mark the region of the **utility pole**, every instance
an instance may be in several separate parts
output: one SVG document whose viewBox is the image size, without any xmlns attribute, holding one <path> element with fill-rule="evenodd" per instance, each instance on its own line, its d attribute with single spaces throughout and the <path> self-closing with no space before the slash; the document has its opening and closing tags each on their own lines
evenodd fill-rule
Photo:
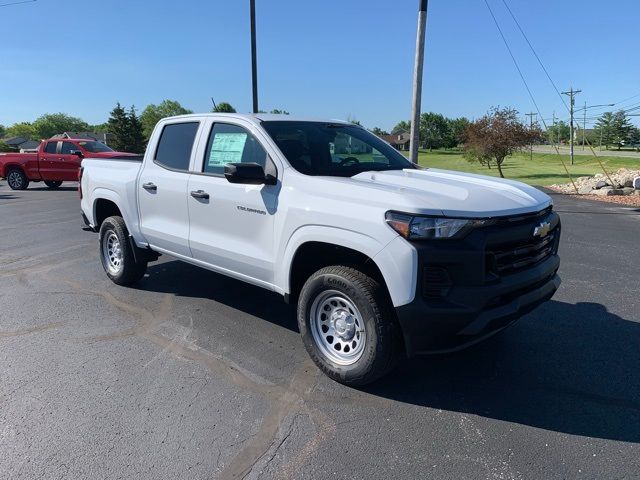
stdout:
<svg viewBox="0 0 640 480">
<path fill-rule="evenodd" d="M 570 91 L 561 93 L 570 96 L 570 149 L 571 165 L 575 164 L 574 163 L 574 116 L 575 96 L 582 91 L 580 90 L 575 90 L 571 87 Z"/>
<path fill-rule="evenodd" d="M 525 115 L 530 117 L 530 129 L 534 128 L 533 127 L 533 117 L 536 116 L 537 118 L 537 113 L 535 112 L 531 112 L 529 113 L 525 113 Z M 533 161 L 533 143 L 531 143 L 530 146 L 530 160 Z"/>
<path fill-rule="evenodd" d="M 558 128 L 556 125 L 555 111 L 553 111 L 553 121 L 552 119 L 554 131 L 557 133 L 559 129 Z M 559 146 L 559 135 L 557 135 L 558 139 L 558 148 Z"/>
<path fill-rule="evenodd" d="M 584 105 L 583 122 L 582 141 L 582 150 L 585 150 L 585 140 L 586 122 L 586 118 L 587 104 L 585 100 Z"/>
<path fill-rule="evenodd" d="M 253 113 L 258 113 L 259 110 L 258 105 L 258 97 L 257 74 L 257 63 L 256 40 L 256 29 L 255 0 L 250 0 L 250 17 L 251 39 L 251 53 L 252 75 L 252 103 Z"/>
<path fill-rule="evenodd" d="M 413 84 L 413 98 L 410 146 L 410 159 L 413 163 L 418 164 L 419 134 L 421 107 L 422 81 L 423 77 L 424 53 L 426 25 L 428 0 L 419 0 L 419 8 L 414 69 Z"/>
</svg>

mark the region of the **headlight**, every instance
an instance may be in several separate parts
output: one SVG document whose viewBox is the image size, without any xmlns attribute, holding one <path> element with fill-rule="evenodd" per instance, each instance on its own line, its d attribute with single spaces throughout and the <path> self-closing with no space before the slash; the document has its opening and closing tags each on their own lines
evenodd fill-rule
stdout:
<svg viewBox="0 0 640 480">
<path fill-rule="evenodd" d="M 413 215 L 394 212 L 387 212 L 385 216 L 387 222 L 394 230 L 405 238 L 413 240 L 451 238 L 471 228 L 484 225 L 487 221 L 478 219 L 469 219 L 438 217 L 415 216 Z"/>
</svg>

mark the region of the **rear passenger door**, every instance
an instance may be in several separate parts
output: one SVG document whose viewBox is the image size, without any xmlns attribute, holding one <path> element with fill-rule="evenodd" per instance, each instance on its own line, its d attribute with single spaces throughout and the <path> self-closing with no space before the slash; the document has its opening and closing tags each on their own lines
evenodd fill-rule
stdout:
<svg viewBox="0 0 640 480">
<path fill-rule="evenodd" d="M 43 180 L 59 180 L 59 176 L 63 174 L 59 170 L 60 166 L 58 150 L 58 144 L 62 142 L 55 140 L 53 141 L 48 141 L 45 145 L 40 157 L 39 166 L 40 174 Z"/>
<path fill-rule="evenodd" d="M 191 252 L 189 248 L 188 183 L 191 175 L 189 171 L 200 125 L 199 121 L 187 121 L 183 120 L 166 123 L 160 133 L 153 133 L 159 136 L 159 141 L 152 137 L 150 141 L 151 149 L 155 144 L 155 152 L 148 152 L 138 179 L 137 191 L 140 214 L 140 225 L 142 233 L 149 244 L 159 250 L 185 257 L 191 257 Z"/>
<path fill-rule="evenodd" d="M 81 151 L 81 150 L 75 143 L 68 141 L 63 141 L 58 159 L 59 163 L 57 167 L 60 174 L 59 178 L 56 180 L 75 181 L 78 179 L 78 173 L 82 159 L 77 155 L 71 153 Z"/>
</svg>

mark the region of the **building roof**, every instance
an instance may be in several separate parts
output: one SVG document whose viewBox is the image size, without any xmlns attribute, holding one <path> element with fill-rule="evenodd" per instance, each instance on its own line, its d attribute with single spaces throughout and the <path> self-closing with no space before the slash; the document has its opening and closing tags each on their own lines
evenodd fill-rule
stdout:
<svg viewBox="0 0 640 480">
<path fill-rule="evenodd" d="M 55 139 L 74 139 L 97 140 L 104 140 L 108 134 L 108 133 L 81 132 L 65 132 L 61 134 L 54 135 L 50 138 Z"/>
<path fill-rule="evenodd" d="M 397 145 L 404 144 L 410 141 L 409 137 L 403 134 L 399 135 L 395 134 L 391 134 L 389 135 L 381 135 L 380 138 L 381 138 L 389 143 L 393 145 Z"/>
<path fill-rule="evenodd" d="M 25 142 L 20 144 L 19 147 L 21 149 L 36 149 L 40 146 L 40 142 L 32 140 L 29 140 Z"/>
<path fill-rule="evenodd" d="M 20 136 L 16 136 L 14 137 L 10 137 L 2 140 L 4 143 L 10 146 L 16 147 L 22 144 L 23 143 L 28 141 L 29 140 L 25 138 Z"/>
</svg>

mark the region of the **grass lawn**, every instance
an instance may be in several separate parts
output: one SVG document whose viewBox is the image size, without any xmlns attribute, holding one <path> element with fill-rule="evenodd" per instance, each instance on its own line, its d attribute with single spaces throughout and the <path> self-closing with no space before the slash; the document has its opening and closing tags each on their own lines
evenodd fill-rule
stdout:
<svg viewBox="0 0 640 480">
<path fill-rule="evenodd" d="M 530 184 L 543 186 L 560 183 L 568 183 L 569 179 L 557 154 L 550 154 L 534 153 L 532 162 L 528 152 L 526 153 L 519 153 L 505 160 L 502 167 L 505 177 Z M 430 152 L 420 150 L 419 161 L 420 166 L 462 171 L 486 175 L 499 176 L 497 169 L 493 167 L 489 169 L 478 164 L 468 162 L 463 156 L 461 150 L 441 150 Z M 570 159 L 568 155 L 561 156 L 574 179 L 580 176 L 589 176 L 603 172 L 595 158 L 590 156 L 575 156 L 575 164 L 570 166 Z M 622 167 L 640 169 L 640 159 L 617 157 L 598 156 L 608 172 L 612 172 Z"/>
</svg>

